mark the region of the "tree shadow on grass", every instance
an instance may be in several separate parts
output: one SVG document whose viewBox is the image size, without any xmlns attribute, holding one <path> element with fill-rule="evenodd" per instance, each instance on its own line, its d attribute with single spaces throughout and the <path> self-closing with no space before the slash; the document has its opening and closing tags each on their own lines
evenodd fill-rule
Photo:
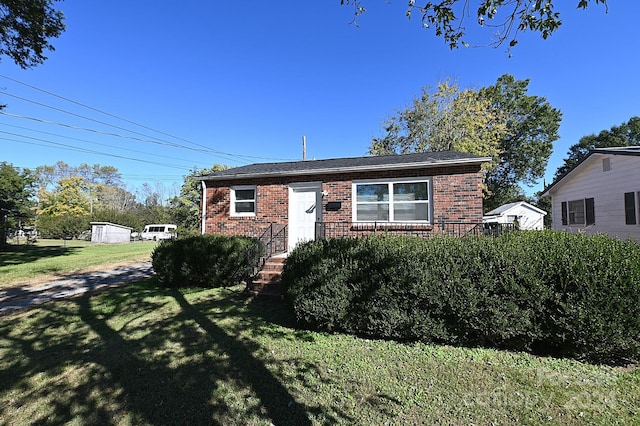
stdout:
<svg viewBox="0 0 640 426">
<path fill-rule="evenodd" d="M 9 245 L 6 251 L 0 252 L 0 267 L 12 265 L 30 263 L 45 258 L 70 255 L 78 251 L 79 247 L 46 246 L 43 247 L 30 245 Z"/>
<path fill-rule="evenodd" d="M 335 422 L 348 420 L 348 416 L 333 409 L 309 406 L 297 400 L 288 379 L 259 358 L 260 346 L 252 340 L 238 336 L 241 330 L 262 323 L 263 319 L 249 315 L 242 300 L 232 293 L 218 299 L 190 294 L 189 290 L 164 290 L 156 288 L 154 279 L 139 284 L 111 291 L 98 297 L 87 294 L 67 303 L 52 303 L 0 323 L 2 346 L 13 361 L 3 362 L 0 372 L 0 393 L 16 389 L 18 397 L 0 406 L 0 424 L 16 407 L 37 405 L 41 407 L 28 421 L 33 424 L 58 424 L 78 420 L 86 424 L 113 424 L 117 423 L 150 424 L 247 424 L 259 419 L 278 425 L 309 425 L 313 417 Z M 314 371 L 315 365 L 301 359 L 293 360 L 299 377 Z M 234 315 L 244 315 L 237 326 L 220 325 L 219 321 Z M 35 384 L 31 380 L 42 380 L 41 385 Z"/>
</svg>

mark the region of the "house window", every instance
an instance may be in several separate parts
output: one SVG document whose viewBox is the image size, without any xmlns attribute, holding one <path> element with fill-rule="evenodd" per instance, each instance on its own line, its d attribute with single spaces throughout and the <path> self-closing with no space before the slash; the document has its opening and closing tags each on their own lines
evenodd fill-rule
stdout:
<svg viewBox="0 0 640 426">
<path fill-rule="evenodd" d="M 637 206 L 636 201 L 636 194 L 633 192 L 628 192 L 624 194 L 625 214 L 625 223 L 628 225 L 634 225 L 638 224 L 636 210 Z M 638 193 L 639 197 L 638 204 L 638 210 L 640 210 L 640 193 Z"/>
<path fill-rule="evenodd" d="M 254 216 L 256 213 L 256 186 L 239 186 L 231 188 L 231 203 L 230 212 L 231 216 Z"/>
<path fill-rule="evenodd" d="M 562 217 L 562 225 L 591 225 L 595 224 L 595 219 L 594 198 L 589 198 L 585 199 L 575 200 L 561 203 Z"/>
<path fill-rule="evenodd" d="M 602 164 L 603 172 L 607 172 L 611 170 L 610 158 L 603 158 L 602 160 Z"/>
<path fill-rule="evenodd" d="M 359 222 L 430 222 L 430 179 L 422 179 L 414 181 L 374 181 L 354 183 L 353 187 L 354 201 L 354 221 Z"/>
</svg>

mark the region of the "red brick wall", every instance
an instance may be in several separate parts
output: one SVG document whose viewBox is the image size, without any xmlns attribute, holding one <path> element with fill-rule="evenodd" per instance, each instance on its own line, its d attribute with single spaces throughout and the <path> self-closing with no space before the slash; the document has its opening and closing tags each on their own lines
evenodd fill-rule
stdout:
<svg viewBox="0 0 640 426">
<path fill-rule="evenodd" d="M 259 236 L 271 223 L 286 225 L 288 220 L 288 184 L 300 182 L 322 182 L 322 190 L 328 191 L 328 195 L 323 198 L 322 222 L 342 222 L 350 224 L 352 220 L 352 203 L 351 198 L 352 184 L 353 180 L 411 178 L 412 177 L 432 177 L 432 193 L 433 223 L 440 223 L 443 219 L 447 222 L 482 222 L 482 175 L 478 166 L 468 165 L 453 167 L 444 167 L 416 170 L 404 170 L 324 175 L 217 181 L 206 181 L 206 214 L 205 233 L 215 234 Z M 257 189 L 257 215 L 248 217 L 230 217 L 230 187 L 238 185 L 255 185 Z M 341 209 L 337 211 L 326 211 L 325 204 L 331 201 L 341 201 Z"/>
</svg>

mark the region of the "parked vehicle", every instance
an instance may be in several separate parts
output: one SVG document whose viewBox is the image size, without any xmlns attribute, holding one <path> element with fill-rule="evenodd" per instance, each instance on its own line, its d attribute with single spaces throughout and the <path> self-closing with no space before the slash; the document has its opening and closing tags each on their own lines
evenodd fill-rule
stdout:
<svg viewBox="0 0 640 426">
<path fill-rule="evenodd" d="M 139 235 L 140 239 L 145 240 L 153 240 L 153 241 L 176 238 L 176 232 L 177 226 L 172 224 L 151 224 L 145 226 L 143 230 Z"/>
</svg>

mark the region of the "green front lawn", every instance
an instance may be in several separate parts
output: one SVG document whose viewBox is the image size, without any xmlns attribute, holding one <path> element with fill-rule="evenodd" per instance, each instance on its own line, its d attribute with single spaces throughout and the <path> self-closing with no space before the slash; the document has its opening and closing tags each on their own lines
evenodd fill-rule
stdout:
<svg viewBox="0 0 640 426">
<path fill-rule="evenodd" d="M 166 290 L 158 288 L 154 279 L 133 285 L 0 317 L 0 424 L 219 424 L 223 425 L 420 424 L 638 424 L 640 413 L 640 372 L 510 352 L 369 340 L 350 336 L 301 331 L 293 328 L 281 305 L 272 301 L 246 300 L 239 295 L 240 287 L 229 289 Z"/>
<path fill-rule="evenodd" d="M 39 240 L 35 245 L 17 244 L 9 245 L 8 250 L 0 252 L 0 288 L 31 281 L 43 276 L 67 274 L 86 269 L 101 269 L 120 264 L 150 261 L 150 254 L 158 243 L 152 242 L 135 242 L 123 244 L 95 244 L 85 241 Z"/>
</svg>

